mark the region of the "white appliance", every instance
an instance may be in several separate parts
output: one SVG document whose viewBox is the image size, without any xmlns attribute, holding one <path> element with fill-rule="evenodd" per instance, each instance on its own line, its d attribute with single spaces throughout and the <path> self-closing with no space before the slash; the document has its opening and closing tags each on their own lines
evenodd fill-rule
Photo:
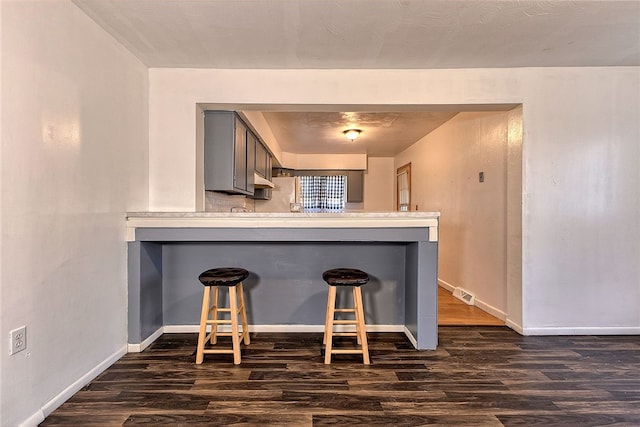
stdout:
<svg viewBox="0 0 640 427">
<path fill-rule="evenodd" d="M 298 177 L 273 177 L 271 181 L 274 186 L 272 189 L 271 200 L 255 200 L 254 212 L 290 212 L 293 210 L 292 205 L 300 202 L 300 195 L 299 191 L 300 187 Z"/>
</svg>

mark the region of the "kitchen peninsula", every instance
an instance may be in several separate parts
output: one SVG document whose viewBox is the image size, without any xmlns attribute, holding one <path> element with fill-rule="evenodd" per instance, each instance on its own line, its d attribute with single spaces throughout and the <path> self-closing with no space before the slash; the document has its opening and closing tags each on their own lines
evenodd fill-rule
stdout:
<svg viewBox="0 0 640 427">
<path fill-rule="evenodd" d="M 215 267 L 230 266 L 245 268 L 252 273 L 245 282 L 246 302 L 250 326 L 257 331 L 323 331 L 327 287 L 322 278 L 322 272 L 330 268 L 345 267 L 359 268 L 369 273 L 371 281 L 363 290 L 367 327 L 370 331 L 404 331 L 417 349 L 435 349 L 437 344 L 437 249 L 439 212 L 337 213 L 165 213 L 145 212 L 127 214 L 128 266 L 128 339 L 130 351 L 142 350 L 163 332 L 196 330 L 199 319 L 202 288 L 196 277 L 204 270 Z"/>
</svg>

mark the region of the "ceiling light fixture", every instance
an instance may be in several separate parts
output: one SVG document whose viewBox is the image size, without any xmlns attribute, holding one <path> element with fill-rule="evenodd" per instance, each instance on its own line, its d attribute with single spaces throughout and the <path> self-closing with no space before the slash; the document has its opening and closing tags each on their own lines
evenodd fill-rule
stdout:
<svg viewBox="0 0 640 427">
<path fill-rule="evenodd" d="M 343 133 L 349 140 L 353 142 L 359 136 L 362 131 L 358 129 L 350 129 L 343 131 Z"/>
</svg>

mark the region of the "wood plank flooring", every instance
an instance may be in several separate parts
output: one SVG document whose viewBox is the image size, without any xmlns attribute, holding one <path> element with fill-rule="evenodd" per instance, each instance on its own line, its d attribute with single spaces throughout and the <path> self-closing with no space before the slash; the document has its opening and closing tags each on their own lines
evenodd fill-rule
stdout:
<svg viewBox="0 0 640 427">
<path fill-rule="evenodd" d="M 488 426 L 640 426 L 640 336 L 598 336 L 524 337 L 503 326 L 440 326 L 439 345 L 436 351 L 415 351 L 402 333 L 369 333 L 372 365 L 364 366 L 356 355 L 334 356 L 332 365 L 323 365 L 321 333 L 257 333 L 251 335 L 251 345 L 243 348 L 242 365 L 233 366 L 231 355 L 206 355 L 203 365 L 194 365 L 197 334 L 165 334 L 143 352 L 127 354 L 49 416 L 41 426 L 72 425 L 173 425 L 207 426 L 222 425 L 271 425 L 286 426 L 375 425 L 413 426 L 425 425 Z"/>
</svg>

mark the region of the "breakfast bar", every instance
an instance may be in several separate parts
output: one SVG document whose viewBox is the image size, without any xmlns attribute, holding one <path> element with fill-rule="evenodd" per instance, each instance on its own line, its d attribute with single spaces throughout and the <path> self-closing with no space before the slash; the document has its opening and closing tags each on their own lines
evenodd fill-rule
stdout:
<svg viewBox="0 0 640 427">
<path fill-rule="evenodd" d="M 367 331 L 403 331 L 417 349 L 435 349 L 437 344 L 437 286 L 438 228 L 439 212 L 329 213 L 220 213 L 208 212 L 190 213 L 144 212 L 127 214 L 128 266 L 128 340 L 130 352 L 142 350 L 163 332 L 179 332 L 196 331 L 199 319 L 202 287 L 197 280 L 198 274 L 213 267 L 230 266 L 245 268 L 251 273 L 245 284 L 248 321 L 253 331 L 291 331 L 296 332 L 323 331 L 327 288 L 321 277 L 324 270 L 339 267 L 357 268 L 369 273 L 371 281 L 363 293 Z"/>
</svg>

